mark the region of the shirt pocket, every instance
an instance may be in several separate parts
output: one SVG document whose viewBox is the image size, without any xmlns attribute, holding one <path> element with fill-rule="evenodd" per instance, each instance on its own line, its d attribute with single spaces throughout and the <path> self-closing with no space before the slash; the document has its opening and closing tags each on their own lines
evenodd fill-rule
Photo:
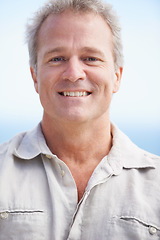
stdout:
<svg viewBox="0 0 160 240">
<path fill-rule="evenodd" d="M 32 240 L 30 239 L 39 240 L 46 240 L 46 215 L 43 210 L 7 210 L 3 211 L 0 211 L 0 240 L 13 240 L 11 239 L 18 240 Z"/>
<path fill-rule="evenodd" d="M 156 240 L 160 239 L 160 225 L 156 224 L 157 223 L 152 222 L 152 217 L 151 220 L 144 220 L 143 217 L 137 217 L 134 215 L 129 216 L 127 215 L 122 215 L 117 219 L 118 221 L 118 226 L 121 230 L 120 229 L 119 233 L 122 231 L 127 238 L 125 239 L 136 240 L 148 240 L 152 239 Z"/>
</svg>

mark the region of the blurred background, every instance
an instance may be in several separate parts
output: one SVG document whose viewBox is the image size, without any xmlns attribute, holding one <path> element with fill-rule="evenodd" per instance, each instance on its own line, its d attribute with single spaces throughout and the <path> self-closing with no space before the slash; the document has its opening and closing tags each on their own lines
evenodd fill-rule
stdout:
<svg viewBox="0 0 160 240">
<path fill-rule="evenodd" d="M 113 101 L 111 107 L 111 120 L 130 137 L 132 141 L 142 148 L 152 153 L 160 155 L 160 58 L 160 0 L 136 0 L 132 1 L 124 0 L 108 0 L 113 6 L 119 15 L 122 28 L 122 35 L 124 47 L 125 64 L 124 69 L 121 87 L 119 92 L 113 96 Z M 39 102 L 39 98 L 34 89 L 29 69 L 27 47 L 24 40 L 25 25 L 27 21 L 38 8 L 44 4 L 45 0 L 27 0 L 23 1 L 19 0 L 0 0 L 0 97 L 0 143 L 8 140 L 18 133 L 24 131 L 34 128 L 39 121 L 41 121 L 42 115 L 42 109 Z"/>
</svg>

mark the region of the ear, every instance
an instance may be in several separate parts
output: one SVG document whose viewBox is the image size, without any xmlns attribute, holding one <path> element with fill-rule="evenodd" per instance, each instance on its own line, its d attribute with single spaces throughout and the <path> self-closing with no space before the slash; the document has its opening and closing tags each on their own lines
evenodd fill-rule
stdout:
<svg viewBox="0 0 160 240">
<path fill-rule="evenodd" d="M 116 70 L 115 75 L 115 79 L 114 84 L 113 93 L 115 93 L 119 90 L 122 76 L 123 69 L 124 68 L 120 67 Z"/>
<path fill-rule="evenodd" d="M 31 74 L 34 84 L 35 89 L 38 94 L 38 85 L 37 74 L 36 74 L 34 69 L 31 65 L 30 67 L 30 70 Z"/>
</svg>

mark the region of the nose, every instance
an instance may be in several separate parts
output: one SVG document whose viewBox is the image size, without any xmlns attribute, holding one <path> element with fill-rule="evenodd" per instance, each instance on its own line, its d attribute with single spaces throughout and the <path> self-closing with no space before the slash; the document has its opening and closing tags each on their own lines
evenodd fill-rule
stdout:
<svg viewBox="0 0 160 240">
<path fill-rule="evenodd" d="M 69 59 L 67 63 L 66 62 L 66 67 L 63 73 L 63 79 L 66 80 L 70 80 L 72 82 L 76 82 L 78 80 L 84 80 L 86 75 L 84 69 L 82 65 L 83 65 L 81 61 L 75 57 L 74 57 L 70 59 Z"/>
</svg>

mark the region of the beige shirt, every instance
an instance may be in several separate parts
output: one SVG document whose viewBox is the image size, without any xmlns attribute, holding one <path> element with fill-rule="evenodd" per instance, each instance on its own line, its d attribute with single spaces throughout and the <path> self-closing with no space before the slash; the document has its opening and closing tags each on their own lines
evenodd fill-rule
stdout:
<svg viewBox="0 0 160 240">
<path fill-rule="evenodd" d="M 8 143 L 0 145 L 0 240 L 98 240 L 139 240 L 160 239 L 160 158 L 144 151 L 135 146 L 118 128 L 112 124 L 113 146 L 109 154 L 98 165 L 90 178 L 83 197 L 77 205 L 77 192 L 76 185 L 70 171 L 66 165 L 56 156 L 51 153 L 47 146 L 39 124 L 33 131 L 20 134 L 15 137 Z"/>
</svg>

